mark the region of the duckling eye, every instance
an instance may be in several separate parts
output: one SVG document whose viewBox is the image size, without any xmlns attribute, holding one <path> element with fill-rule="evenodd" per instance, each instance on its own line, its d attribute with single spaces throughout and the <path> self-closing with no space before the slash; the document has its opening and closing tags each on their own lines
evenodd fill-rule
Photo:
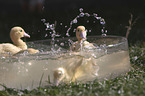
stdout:
<svg viewBox="0 0 145 96">
<path fill-rule="evenodd" d="M 78 31 L 79 33 L 79 28 Z"/>
<path fill-rule="evenodd" d="M 60 71 L 58 74 L 60 77 L 62 75 Z"/>
<path fill-rule="evenodd" d="M 23 32 L 21 29 L 20 32 Z"/>
</svg>

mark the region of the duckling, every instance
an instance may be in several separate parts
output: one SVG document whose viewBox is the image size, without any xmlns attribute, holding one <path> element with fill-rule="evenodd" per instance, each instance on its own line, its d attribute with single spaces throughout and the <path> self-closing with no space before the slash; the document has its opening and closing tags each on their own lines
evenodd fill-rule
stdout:
<svg viewBox="0 0 145 96">
<path fill-rule="evenodd" d="M 10 32 L 10 37 L 12 41 L 14 44 L 14 45 L 10 43 L 6 43 L 0 44 L 0 53 L 8 53 L 12 54 L 12 55 L 17 53 L 23 50 L 29 50 L 27 47 L 26 43 L 20 38 L 25 37 L 29 37 L 30 39 L 30 35 L 29 35 L 26 33 L 25 32 L 21 27 L 13 27 Z M 32 50 L 31 48 L 30 50 Z"/>
<path fill-rule="evenodd" d="M 69 80 L 69 76 L 66 71 L 65 68 L 61 67 L 56 69 L 55 69 L 53 73 L 54 79 L 54 83 L 57 87 L 61 81 L 65 79 L 68 80 Z"/>
<path fill-rule="evenodd" d="M 89 81 L 90 77 L 92 80 L 92 78 L 96 78 L 97 75 L 98 77 L 98 72 L 99 68 L 97 64 L 96 64 L 92 58 L 87 59 L 85 58 L 79 57 L 81 58 L 77 57 L 80 58 L 74 62 L 73 62 L 69 64 L 68 63 L 66 67 L 60 67 L 54 70 L 53 74 L 54 78 L 54 83 L 57 87 L 58 86 L 60 82 L 66 82 L 70 81 L 74 82 L 78 80 Z"/>
<path fill-rule="evenodd" d="M 82 42 L 83 43 L 83 47 L 89 49 L 91 49 L 95 47 L 92 43 L 90 43 L 87 41 L 86 40 L 87 33 L 84 26 L 78 26 L 76 30 L 76 38 L 79 40 L 72 44 L 73 45 L 69 48 L 71 49 L 69 50 L 76 51 L 80 50 L 81 46 Z"/>
</svg>

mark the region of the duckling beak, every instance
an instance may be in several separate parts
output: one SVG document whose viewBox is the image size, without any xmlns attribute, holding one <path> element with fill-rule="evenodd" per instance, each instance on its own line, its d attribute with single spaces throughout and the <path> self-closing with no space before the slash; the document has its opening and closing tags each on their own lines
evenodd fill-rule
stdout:
<svg viewBox="0 0 145 96">
<path fill-rule="evenodd" d="M 28 34 L 24 32 L 24 37 L 29 37 L 30 39 L 30 35 L 28 35 Z"/>
<path fill-rule="evenodd" d="M 82 39 L 86 39 L 86 31 L 82 32 L 80 32 L 80 36 Z"/>
</svg>

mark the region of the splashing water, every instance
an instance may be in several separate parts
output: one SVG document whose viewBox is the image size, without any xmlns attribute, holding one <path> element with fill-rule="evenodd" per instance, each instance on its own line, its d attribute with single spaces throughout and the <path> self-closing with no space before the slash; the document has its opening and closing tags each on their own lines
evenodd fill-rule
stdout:
<svg viewBox="0 0 145 96">
<path fill-rule="evenodd" d="M 41 20 L 44 24 L 46 26 L 46 30 L 45 28 L 46 32 L 47 30 L 51 31 L 49 32 L 52 38 L 51 41 L 52 48 L 50 49 L 55 52 L 54 47 L 58 45 L 56 44 L 55 43 L 55 37 L 60 37 L 62 35 L 56 34 L 55 28 L 56 24 L 56 22 L 55 20 L 55 24 L 49 24 L 49 21 L 47 24 L 45 19 L 41 19 Z M 45 36 L 47 37 L 48 36 L 47 32 Z"/>
<path fill-rule="evenodd" d="M 92 14 L 86 13 L 83 12 L 83 8 L 81 8 L 79 9 L 80 13 L 80 14 L 75 17 L 70 23 L 69 27 L 66 33 L 66 36 L 70 37 L 70 34 L 69 33 L 72 28 L 73 24 L 74 24 L 78 23 L 78 19 L 81 18 L 86 17 L 84 16 L 88 17 L 92 17 L 95 18 L 95 19 L 100 21 L 100 23 L 102 26 L 101 33 L 102 31 L 102 36 L 106 36 L 107 32 L 107 30 L 105 28 L 105 24 L 106 24 L 105 20 L 101 17 L 97 16 L 99 15 L 95 13 Z M 83 42 L 85 41 L 81 42 L 81 48 L 80 48 L 82 52 L 83 48 Z M 87 20 L 87 24 L 89 21 L 90 20 Z M 76 30 L 77 29 L 74 29 L 74 33 Z M 105 42 L 104 43 L 103 45 L 105 45 Z M 92 22 L 95 23 L 95 21 Z M 91 32 L 91 30 L 88 31 Z M 105 48 L 106 46 L 103 47 Z M 87 31 L 87 30 L 86 29 L 86 31 Z"/>
<path fill-rule="evenodd" d="M 79 15 L 78 15 L 70 22 L 69 27 L 67 30 L 66 35 L 68 37 L 70 37 L 70 34 L 69 33 L 72 28 L 73 24 L 77 24 L 78 23 L 78 19 L 81 18 L 86 17 L 84 16 L 88 17 L 92 17 L 95 18 L 95 19 L 100 21 L 100 23 L 102 26 L 101 33 L 102 31 L 102 36 L 106 36 L 107 30 L 105 28 L 105 24 L 106 24 L 104 19 L 103 18 L 98 16 L 98 14 L 94 13 L 93 14 L 85 13 L 83 12 L 83 8 L 80 8 L 79 11 L 80 12 Z M 56 46 L 53 46 L 58 44 L 55 44 L 55 37 L 59 37 L 62 35 L 57 35 L 55 29 L 56 23 L 55 21 L 55 24 L 51 24 L 48 22 L 47 24 L 45 19 L 41 19 L 41 20 L 44 24 L 46 27 L 45 31 L 46 29 L 46 31 L 50 31 L 49 34 L 50 34 L 52 39 L 51 43 L 52 47 L 52 51 L 54 51 L 54 47 Z M 68 38 L 68 43 L 70 47 L 73 43 L 73 41 L 69 39 Z M 83 47 L 82 43 L 83 45 L 83 41 L 81 44 L 81 51 L 82 50 L 83 50 L 82 46 Z M 48 33 L 46 33 L 45 36 L 46 38 L 48 35 Z M 75 29 L 72 31 L 74 32 L 77 30 Z M 87 24 L 89 21 L 90 20 L 87 20 Z M 61 26 L 64 24 L 60 23 Z M 67 28 L 66 24 L 65 27 L 66 28 Z M 95 23 L 95 21 L 92 22 Z M 88 31 L 91 32 L 91 30 Z"/>
<path fill-rule="evenodd" d="M 97 16 L 99 15 L 95 13 L 91 14 L 87 13 L 84 13 L 82 8 L 79 9 L 80 13 L 78 16 L 77 16 L 71 21 L 68 29 L 66 35 L 67 36 L 69 37 L 70 35 L 69 36 L 69 32 L 71 29 L 73 24 L 74 24 L 78 23 L 78 19 L 86 16 L 87 17 L 93 17 L 97 20 L 99 20 L 101 25 L 103 26 L 101 30 L 102 34 L 102 36 L 106 36 L 107 32 L 107 30 L 105 30 L 105 24 L 106 24 L 105 20 L 101 17 Z M 89 20 L 86 21 L 89 22 Z M 95 23 L 95 21 L 92 22 Z M 89 32 L 91 31 L 90 29 Z"/>
</svg>

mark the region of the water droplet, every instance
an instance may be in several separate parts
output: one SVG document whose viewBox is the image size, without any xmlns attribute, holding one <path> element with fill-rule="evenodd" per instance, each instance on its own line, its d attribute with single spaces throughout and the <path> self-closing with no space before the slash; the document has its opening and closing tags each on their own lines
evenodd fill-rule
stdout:
<svg viewBox="0 0 145 96">
<path fill-rule="evenodd" d="M 103 26 L 105 24 L 105 20 L 102 18 L 100 21 L 100 22 Z"/>
<path fill-rule="evenodd" d="M 66 36 L 70 37 L 68 36 L 70 36 L 68 32 L 67 31 Z"/>
<path fill-rule="evenodd" d="M 48 27 L 49 29 L 49 23 L 45 23 L 47 29 Z"/>
<path fill-rule="evenodd" d="M 87 20 L 87 23 L 89 23 L 89 20 Z"/>
<path fill-rule="evenodd" d="M 75 19 L 74 18 L 73 23 L 77 23 L 77 19 Z"/>
<path fill-rule="evenodd" d="M 73 23 L 73 21 L 71 21 L 70 25 L 74 24 Z"/>
<path fill-rule="evenodd" d="M 54 27 L 52 26 L 54 25 L 50 25 L 50 28 Z"/>
<path fill-rule="evenodd" d="M 108 36 L 105 34 L 105 33 L 101 35 L 103 36 Z"/>
<path fill-rule="evenodd" d="M 57 35 L 59 34 L 55 35 L 56 37 L 60 37 L 62 35 Z"/>
<path fill-rule="evenodd" d="M 95 13 L 93 13 L 93 16 L 95 17 L 99 16 Z"/>
<path fill-rule="evenodd" d="M 84 17 L 84 13 L 80 13 L 79 17 L 80 15 L 80 17 Z"/>
<path fill-rule="evenodd" d="M 105 33 L 107 33 L 107 30 L 105 30 Z"/>
<path fill-rule="evenodd" d="M 28 65 L 31 66 L 32 64 L 33 63 L 29 62 Z"/>
<path fill-rule="evenodd" d="M 101 17 L 96 17 L 97 20 L 101 19 Z"/>
<path fill-rule="evenodd" d="M 45 38 L 46 37 L 49 35 L 45 34 Z"/>
<path fill-rule="evenodd" d="M 80 18 L 80 16 L 75 17 L 78 18 Z"/>
<path fill-rule="evenodd" d="M 41 20 L 44 24 L 46 21 L 45 19 L 41 19 Z"/>
<path fill-rule="evenodd" d="M 85 13 L 85 16 L 90 17 L 91 15 L 87 13 Z"/>
<path fill-rule="evenodd" d="M 88 31 L 91 32 L 91 30 Z"/>
<path fill-rule="evenodd" d="M 74 29 L 73 32 L 76 32 L 76 29 Z"/>
<path fill-rule="evenodd" d="M 61 46 L 64 46 L 64 43 L 60 43 Z"/>
<path fill-rule="evenodd" d="M 79 11 L 82 12 L 83 12 L 83 8 L 80 8 Z"/>
<path fill-rule="evenodd" d="M 101 29 L 101 32 L 104 33 L 104 29 Z"/>
<path fill-rule="evenodd" d="M 69 33 L 69 32 L 71 28 L 71 26 L 67 31 L 66 36 L 70 36 Z"/>
<path fill-rule="evenodd" d="M 59 24 L 62 25 L 62 23 Z"/>
</svg>

